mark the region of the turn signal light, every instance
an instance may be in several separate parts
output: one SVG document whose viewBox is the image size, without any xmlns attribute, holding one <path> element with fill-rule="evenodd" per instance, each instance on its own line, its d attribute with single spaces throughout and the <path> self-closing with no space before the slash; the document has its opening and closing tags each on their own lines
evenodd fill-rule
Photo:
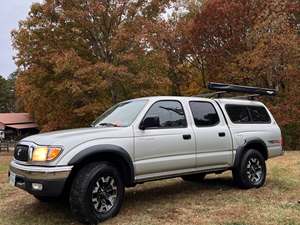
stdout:
<svg viewBox="0 0 300 225">
<path fill-rule="evenodd" d="M 57 158 L 61 151 L 61 148 L 56 147 L 52 147 L 52 149 L 50 146 L 48 153 L 47 160 L 50 161 L 55 159 L 56 158 Z"/>
<path fill-rule="evenodd" d="M 58 147 L 40 146 L 38 146 L 34 148 L 32 155 L 32 161 L 37 161 L 41 162 L 46 161 L 50 161 L 56 159 L 62 151 L 62 148 Z"/>
</svg>

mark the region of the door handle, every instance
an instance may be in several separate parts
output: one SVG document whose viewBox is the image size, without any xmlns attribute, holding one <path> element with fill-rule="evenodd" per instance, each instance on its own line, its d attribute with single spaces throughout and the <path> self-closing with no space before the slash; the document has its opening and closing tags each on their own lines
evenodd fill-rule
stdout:
<svg viewBox="0 0 300 225">
<path fill-rule="evenodd" d="M 190 140 L 191 139 L 191 135 L 189 134 L 184 134 L 183 137 L 184 140 Z"/>
<path fill-rule="evenodd" d="M 218 136 L 219 134 L 219 137 L 225 137 L 225 132 L 219 132 Z"/>
</svg>

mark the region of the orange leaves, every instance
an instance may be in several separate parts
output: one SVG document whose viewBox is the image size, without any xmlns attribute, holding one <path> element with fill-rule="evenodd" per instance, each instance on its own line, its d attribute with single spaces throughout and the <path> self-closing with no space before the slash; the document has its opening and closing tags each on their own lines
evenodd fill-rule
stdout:
<svg viewBox="0 0 300 225">
<path fill-rule="evenodd" d="M 299 121 L 294 115 L 298 115 L 300 109 L 298 88 L 295 88 L 300 85 L 299 60 L 299 34 L 297 34 L 297 28 L 293 22 L 293 11 L 289 0 L 271 0 L 261 1 L 253 0 L 249 1 L 239 0 L 230 1 L 226 0 L 211 0 L 205 2 L 200 11 L 194 20 L 194 24 L 191 28 L 191 32 L 193 36 L 193 42 L 196 49 L 196 53 L 204 58 L 206 63 L 205 68 L 211 80 L 266 87 L 275 88 L 279 89 L 280 93 L 279 97 L 272 101 L 265 100 L 273 111 L 274 114 L 282 125 Z"/>
<path fill-rule="evenodd" d="M 162 66 L 156 66 L 163 60 L 146 52 L 142 43 L 144 36 L 142 28 L 150 21 L 156 20 L 169 1 L 149 1 L 145 0 L 137 1 L 122 0 L 114 1 L 97 1 L 93 0 L 83 1 L 76 0 L 72 1 L 64 0 L 57 1 L 47 0 L 40 4 L 33 5 L 28 18 L 20 23 L 19 29 L 13 32 L 13 40 L 17 53 L 16 62 L 19 68 L 19 75 L 17 83 L 18 96 L 26 111 L 31 113 L 44 130 L 52 130 L 87 125 L 113 103 L 125 99 L 153 93 L 167 93 L 167 88 L 159 87 L 167 84 Z"/>
<path fill-rule="evenodd" d="M 17 83 L 17 93 L 26 110 L 32 113 L 40 125 L 46 130 L 75 127 L 87 125 L 106 108 L 112 104 L 125 99 L 150 95 L 192 95 L 204 90 L 208 81 L 226 82 L 280 88 L 282 94 L 277 101 L 269 102 L 276 115 L 284 123 L 295 121 L 299 108 L 297 86 L 299 86 L 299 27 L 298 8 L 295 0 L 206 0 L 201 4 L 188 1 L 158 0 L 153 1 L 143 0 L 136 1 L 122 0 L 113 1 L 47 0 L 41 4 L 34 4 L 28 18 L 20 23 L 19 29 L 12 33 L 14 46 L 17 51 L 16 61 L 19 71 Z M 280 109 L 288 111 L 286 120 Z M 185 13 L 179 13 L 180 6 L 184 8 Z M 169 11 L 168 19 L 162 15 Z M 170 6 L 175 10 L 170 12 Z M 290 107 L 289 102 L 294 103 Z"/>
</svg>

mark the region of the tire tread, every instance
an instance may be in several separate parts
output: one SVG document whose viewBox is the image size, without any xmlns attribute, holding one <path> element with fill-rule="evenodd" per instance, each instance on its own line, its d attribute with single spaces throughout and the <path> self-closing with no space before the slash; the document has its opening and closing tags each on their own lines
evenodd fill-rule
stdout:
<svg viewBox="0 0 300 225">
<path fill-rule="evenodd" d="M 258 150 L 252 149 L 248 149 L 243 155 L 239 164 L 237 167 L 233 168 L 232 172 L 234 183 L 239 187 L 243 189 L 258 188 L 264 185 L 266 178 L 266 174 L 267 168 L 266 170 L 265 160 L 263 156 Z M 265 172 L 264 176 L 262 180 L 259 185 L 254 185 L 248 182 L 248 180 L 243 177 L 244 175 L 245 166 L 247 162 L 247 158 L 252 154 L 254 154 L 258 156 L 263 164 L 264 165 L 262 165 Z"/>
<path fill-rule="evenodd" d="M 87 165 L 80 170 L 74 180 L 72 184 L 69 199 L 71 210 L 73 214 L 81 223 L 88 224 L 96 224 L 107 219 L 108 218 L 97 218 L 91 215 L 89 211 L 89 206 L 86 200 L 86 191 L 88 187 L 90 182 L 95 174 L 99 171 L 105 169 L 110 169 L 115 171 L 119 177 L 119 172 L 110 164 L 106 162 L 94 162 Z M 119 209 L 111 215 L 111 217 L 117 214 Z M 123 201 L 123 193 L 121 197 Z"/>
</svg>

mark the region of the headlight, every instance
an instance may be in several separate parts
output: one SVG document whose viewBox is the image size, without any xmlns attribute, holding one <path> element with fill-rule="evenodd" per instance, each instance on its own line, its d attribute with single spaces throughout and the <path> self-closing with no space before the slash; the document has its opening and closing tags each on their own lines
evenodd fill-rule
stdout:
<svg viewBox="0 0 300 225">
<path fill-rule="evenodd" d="M 62 148 L 60 147 L 42 146 L 38 146 L 36 147 L 35 147 L 32 153 L 32 161 L 50 161 L 55 159 L 59 156 L 62 151 Z"/>
</svg>

